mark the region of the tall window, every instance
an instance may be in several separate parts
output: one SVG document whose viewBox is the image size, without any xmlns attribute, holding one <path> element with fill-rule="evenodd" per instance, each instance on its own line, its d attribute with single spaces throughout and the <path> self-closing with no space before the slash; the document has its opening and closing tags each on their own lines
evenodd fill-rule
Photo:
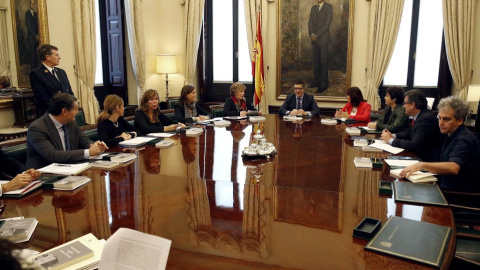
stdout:
<svg viewBox="0 0 480 270">
<path fill-rule="evenodd" d="M 247 87 L 246 97 L 251 102 L 253 93 L 252 87 L 251 62 L 248 47 L 243 0 L 207 0 L 206 7 L 206 35 L 207 53 L 206 61 L 207 73 L 206 71 L 207 89 L 206 100 L 224 100 L 229 94 L 229 88 L 232 83 L 238 81 L 244 83 Z"/>
<path fill-rule="evenodd" d="M 383 87 L 394 86 L 403 86 L 406 90 L 414 88 L 424 89 L 427 94 L 437 89 L 439 77 L 441 51 L 443 39 L 443 26 L 442 1 L 432 0 L 405 0 L 403 12 L 400 27 L 393 54 L 383 81 Z"/>
</svg>

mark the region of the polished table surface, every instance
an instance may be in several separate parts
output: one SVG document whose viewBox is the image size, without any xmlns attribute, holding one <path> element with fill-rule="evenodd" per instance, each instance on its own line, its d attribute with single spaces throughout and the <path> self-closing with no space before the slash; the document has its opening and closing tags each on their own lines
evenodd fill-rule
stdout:
<svg viewBox="0 0 480 270">
<path fill-rule="evenodd" d="M 379 180 L 393 181 L 387 170 L 357 170 L 352 162 L 355 156 L 385 157 L 387 153 L 363 153 L 360 148 L 355 148 L 341 126 L 322 125 L 319 118 L 297 123 L 283 121 L 278 115 L 268 115 L 265 122 L 257 123 L 233 121 L 229 127 L 206 127 L 201 135 L 192 138 L 179 133 L 173 137 L 174 145 L 166 150 L 148 146 L 138 150 L 123 150 L 137 153 L 138 159 L 109 171 L 91 169 L 83 173 L 93 180 L 75 191 L 40 190 L 20 200 L 3 200 L 2 218 L 18 216 L 36 217 L 39 223 L 34 236 L 23 247 L 43 251 L 91 232 L 99 239 L 106 239 L 122 226 L 173 240 L 166 269 L 427 269 L 432 267 L 421 264 L 365 250 L 366 240 L 352 237 L 354 227 L 366 216 L 381 220 L 382 224 L 392 215 L 448 226 L 454 230 L 454 222 L 450 208 L 396 203 L 393 198 L 378 195 Z M 278 154 L 269 160 L 259 161 L 242 160 L 241 150 L 251 143 L 256 130 L 261 130 L 267 140 L 276 146 Z M 441 268 L 447 268 L 454 254 L 455 237 L 453 232 Z"/>
</svg>

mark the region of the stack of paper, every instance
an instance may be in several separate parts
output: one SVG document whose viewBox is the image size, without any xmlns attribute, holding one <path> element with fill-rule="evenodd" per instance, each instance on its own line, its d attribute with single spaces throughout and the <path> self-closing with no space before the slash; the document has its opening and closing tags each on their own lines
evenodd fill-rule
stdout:
<svg viewBox="0 0 480 270">
<path fill-rule="evenodd" d="M 371 159 L 367 157 L 355 157 L 354 162 L 355 166 L 358 168 L 372 168 L 373 166 Z"/>
<path fill-rule="evenodd" d="M 434 176 L 435 174 L 429 172 L 425 172 L 417 171 L 412 174 L 408 177 L 405 179 L 407 179 L 414 183 L 437 182 L 437 178 Z M 399 173 L 403 170 L 401 169 L 397 169 L 393 170 L 390 170 L 390 175 L 397 178 L 402 178 Z"/>
<path fill-rule="evenodd" d="M 148 142 L 155 139 L 156 138 L 140 136 L 132 139 L 120 142 L 119 145 L 125 147 L 139 147 L 144 145 Z"/>
<path fill-rule="evenodd" d="M 173 145 L 174 143 L 174 141 L 172 140 L 163 140 L 159 142 L 156 145 L 157 148 L 167 148 Z"/>
<path fill-rule="evenodd" d="M 189 136 L 195 136 L 203 133 L 203 128 L 191 128 L 186 130 L 186 135 Z"/>
<path fill-rule="evenodd" d="M 264 116 L 251 116 L 250 118 L 249 116 L 249 121 L 252 122 L 262 122 L 266 120 Z"/>
<path fill-rule="evenodd" d="M 369 146 L 362 146 L 362 150 L 365 152 L 383 152 L 383 150 L 381 149 L 376 148 Z"/>
<path fill-rule="evenodd" d="M 68 164 L 52 163 L 54 164 L 49 165 L 38 170 L 39 171 L 43 173 L 48 173 L 66 175 L 74 175 L 79 173 L 91 167 L 90 163 Z"/>
<path fill-rule="evenodd" d="M 93 234 L 90 233 L 54 248 L 41 253 L 33 257 L 29 258 L 29 261 L 34 262 L 38 265 L 43 265 L 45 269 L 62 269 L 66 270 L 81 269 L 94 269 L 99 267 L 100 258 L 101 258 L 104 246 Z M 62 260 L 53 260 L 57 256 L 62 256 Z M 63 256 L 58 254 L 68 254 L 73 256 Z M 71 248 L 82 248 L 77 250 Z"/>
<path fill-rule="evenodd" d="M 287 115 L 288 116 L 284 116 L 283 119 L 285 121 L 299 121 L 303 119 L 302 117 L 293 116 Z"/>
<path fill-rule="evenodd" d="M 225 118 L 223 119 L 236 120 L 241 120 L 249 118 L 246 116 L 227 116 L 222 118 Z"/>
<path fill-rule="evenodd" d="M 99 160 L 92 163 L 91 162 L 91 166 L 97 168 L 110 169 L 115 167 L 119 165 L 119 164 L 120 163 L 111 161 L 103 160 Z"/>
<path fill-rule="evenodd" d="M 368 140 L 366 139 L 355 139 L 354 141 L 354 145 L 355 147 L 359 147 L 368 146 Z"/>
<path fill-rule="evenodd" d="M 65 190 L 73 190 L 91 181 L 91 179 L 85 176 L 69 176 L 65 178 L 64 178 L 53 183 L 53 187 L 54 189 Z"/>
<path fill-rule="evenodd" d="M 115 155 L 110 157 L 110 161 L 122 163 L 125 162 L 127 162 L 136 158 L 137 157 L 136 154 L 132 153 L 119 153 Z"/>
<path fill-rule="evenodd" d="M 356 127 L 347 127 L 345 130 L 347 134 L 352 135 L 360 135 L 361 133 L 360 129 Z"/>
<path fill-rule="evenodd" d="M 218 121 L 214 122 L 214 125 L 218 127 L 223 127 L 231 125 L 231 123 L 232 122 L 228 121 L 220 120 L 222 121 Z"/>
<path fill-rule="evenodd" d="M 404 151 L 404 149 L 396 147 L 394 147 L 385 142 L 381 140 L 376 140 L 375 142 L 369 145 L 371 147 L 381 149 L 388 152 L 395 154 L 397 154 L 403 151 Z"/>
<path fill-rule="evenodd" d="M 1 196 L 8 198 L 8 197 L 13 198 L 18 198 L 22 197 L 27 194 L 41 187 L 42 186 L 42 182 L 37 180 L 38 181 L 33 181 L 28 185 L 22 188 L 3 193 L 3 195 Z M 0 181 L 0 185 L 8 183 L 10 181 Z"/>
<path fill-rule="evenodd" d="M 154 137 L 167 138 L 172 136 L 176 134 L 173 133 L 151 133 L 147 134 L 147 136 Z"/>
<path fill-rule="evenodd" d="M 406 160 L 394 159 L 390 159 L 386 158 L 385 161 L 390 167 L 403 168 L 404 168 L 419 162 L 418 160 Z"/>
<path fill-rule="evenodd" d="M 20 217 L 22 218 L 16 218 L 6 219 L 0 220 L 0 239 L 5 239 L 10 241 L 14 243 L 24 242 L 29 240 L 35 229 L 38 223 L 37 218 L 26 218 Z"/>
<path fill-rule="evenodd" d="M 337 124 L 337 120 L 335 119 L 321 119 L 321 124 L 330 125 L 335 125 Z"/>
</svg>

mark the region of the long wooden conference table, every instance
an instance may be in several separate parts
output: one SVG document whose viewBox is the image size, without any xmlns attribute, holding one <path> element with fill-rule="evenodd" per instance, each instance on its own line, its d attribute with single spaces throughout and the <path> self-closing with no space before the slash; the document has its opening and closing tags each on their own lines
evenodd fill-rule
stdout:
<svg viewBox="0 0 480 270">
<path fill-rule="evenodd" d="M 179 133 L 173 137 L 175 144 L 166 150 L 149 146 L 136 150 L 126 150 L 138 154 L 135 161 L 108 171 L 91 169 L 83 173 L 93 181 L 73 192 L 41 190 L 20 200 L 4 199 L 1 218 L 19 216 L 36 217 L 39 223 L 34 236 L 24 247 L 39 251 L 46 250 L 91 232 L 99 239 L 108 239 L 118 228 L 125 227 L 173 240 L 166 269 L 428 269 L 433 267 L 363 249 L 368 241 L 352 237 L 353 229 L 365 216 L 381 220 L 382 224 L 392 215 L 446 226 L 455 229 L 451 208 L 396 203 L 393 198 L 378 196 L 379 180 L 394 181 L 389 175 L 388 167 L 382 170 L 357 170 L 352 162 L 355 156 L 385 157 L 387 153 L 365 153 L 354 147 L 342 128 L 320 124 L 320 119 L 316 118 L 300 123 L 287 122 L 277 115 L 268 115 L 265 122 L 257 123 L 233 121 L 229 128 L 208 126 L 201 135 L 192 138 Z M 261 130 L 267 140 L 275 145 L 279 154 L 267 161 L 250 161 L 241 159 L 242 149 L 251 143 L 256 130 Z M 456 240 L 453 233 L 443 260 L 442 269 L 447 269 L 454 255 Z"/>
</svg>

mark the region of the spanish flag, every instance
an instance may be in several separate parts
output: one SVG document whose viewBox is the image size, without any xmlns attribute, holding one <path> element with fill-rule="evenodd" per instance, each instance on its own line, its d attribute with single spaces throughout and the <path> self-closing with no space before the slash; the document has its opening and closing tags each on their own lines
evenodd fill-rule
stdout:
<svg viewBox="0 0 480 270">
<path fill-rule="evenodd" d="M 258 104 L 260 103 L 263 93 L 265 89 L 264 82 L 263 56 L 263 50 L 261 28 L 261 14 L 259 10 L 257 13 L 257 26 L 256 35 L 253 52 L 252 67 L 252 74 L 254 78 L 255 100 L 255 105 L 258 110 Z"/>
</svg>

